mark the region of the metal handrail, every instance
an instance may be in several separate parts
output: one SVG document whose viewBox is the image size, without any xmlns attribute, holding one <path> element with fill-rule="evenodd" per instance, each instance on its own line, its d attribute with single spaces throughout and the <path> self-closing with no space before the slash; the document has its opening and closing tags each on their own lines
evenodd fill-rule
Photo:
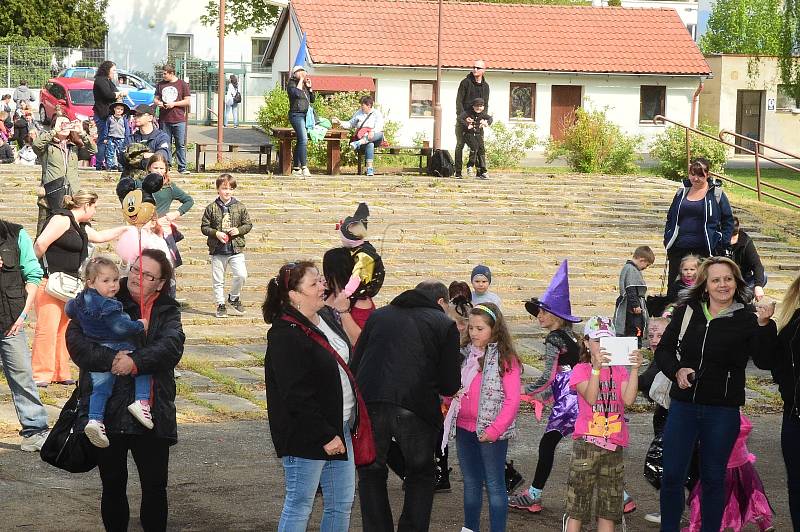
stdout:
<svg viewBox="0 0 800 532">
<path fill-rule="evenodd" d="M 795 159 L 800 159 L 800 156 L 749 137 L 726 130 L 721 130 L 717 137 L 687 125 L 667 118 L 658 114 L 654 119 L 654 124 L 663 124 L 667 122 L 683 128 L 685 132 L 687 160 L 687 175 L 691 162 L 690 133 L 695 133 L 752 155 L 755 159 L 756 188 L 726 176 L 712 172 L 708 173 L 715 177 L 732 183 L 752 191 L 756 192 L 758 201 L 762 201 L 762 195 L 800 209 L 800 205 L 762 190 L 763 186 L 800 199 L 800 193 L 795 192 L 767 182 L 761 179 L 761 159 L 767 160 L 775 164 L 800 174 L 800 168 L 788 164 L 762 153 L 762 147 Z M 740 145 L 725 140 L 726 134 L 742 140 L 753 143 L 755 151 Z"/>
</svg>

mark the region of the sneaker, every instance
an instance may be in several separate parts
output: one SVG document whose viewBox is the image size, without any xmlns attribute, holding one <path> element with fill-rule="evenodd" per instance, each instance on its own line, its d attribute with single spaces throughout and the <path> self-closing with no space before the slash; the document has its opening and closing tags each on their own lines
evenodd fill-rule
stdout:
<svg viewBox="0 0 800 532">
<path fill-rule="evenodd" d="M 305 177 L 310 177 L 311 175 L 311 173 L 308 167 L 307 166 L 303 166 L 302 169 L 302 175 Z"/>
<path fill-rule="evenodd" d="M 92 445 L 99 448 L 105 448 L 109 447 L 110 443 L 106 435 L 105 427 L 103 423 L 96 420 L 89 420 L 84 430 L 84 432 Z"/>
<path fill-rule="evenodd" d="M 180 378 L 183 376 L 182 372 L 176 369 L 173 370 L 175 380 L 176 379 Z"/>
<path fill-rule="evenodd" d="M 447 493 L 451 492 L 451 487 L 449 479 L 449 474 L 452 470 L 452 468 L 448 468 L 445 473 L 440 467 L 436 467 L 436 474 L 435 493 Z"/>
<path fill-rule="evenodd" d="M 131 415 L 145 427 L 151 430 L 154 426 L 150 409 L 150 405 L 146 402 L 138 400 L 126 407 L 131 414 Z"/>
<path fill-rule="evenodd" d="M 645 521 L 653 523 L 660 524 L 661 522 L 661 516 L 659 512 L 655 512 L 653 513 L 649 513 L 644 516 Z"/>
<path fill-rule="evenodd" d="M 623 504 L 623 513 L 626 514 L 631 513 L 636 510 L 637 507 L 635 502 L 630 495 L 626 494 Z"/>
<path fill-rule="evenodd" d="M 533 499 L 527 489 L 514 495 L 509 496 L 508 501 L 508 506 L 512 508 L 524 510 L 534 514 L 542 512 L 542 502 L 541 498 Z"/>
<path fill-rule="evenodd" d="M 354 151 L 357 151 L 361 145 L 360 139 L 358 140 L 356 140 L 349 143 L 351 147 Z"/>
<path fill-rule="evenodd" d="M 474 167 L 468 166 L 467 169 L 467 176 L 469 177 L 473 177 L 476 175 L 475 172 Z"/>
<path fill-rule="evenodd" d="M 292 169 L 291 175 L 296 177 L 301 176 L 303 176 L 302 168 L 296 167 Z"/>
<path fill-rule="evenodd" d="M 241 298 L 237 298 L 234 302 L 229 295 L 227 305 L 230 305 L 230 313 L 234 315 L 244 315 L 244 309 L 241 300 Z"/>
<path fill-rule="evenodd" d="M 38 388 L 47 388 L 49 385 L 49 383 L 44 381 L 36 381 L 35 383 Z"/>
<path fill-rule="evenodd" d="M 55 384 L 66 385 L 66 386 L 75 385 L 76 383 L 76 381 L 72 379 L 66 379 L 68 380 L 60 381 L 56 381 Z"/>
<path fill-rule="evenodd" d="M 215 315 L 218 318 L 226 318 L 227 316 L 227 312 L 225 304 L 221 304 L 219 305 L 218 305 L 216 310 Z"/>
<path fill-rule="evenodd" d="M 22 438 L 23 440 L 20 446 L 20 450 L 28 452 L 39 452 L 41 449 L 49 434 L 50 430 L 48 429 Z"/>
<path fill-rule="evenodd" d="M 458 173 L 454 175 L 454 178 L 457 179 L 462 179 L 462 174 L 460 173 Z"/>
<path fill-rule="evenodd" d="M 191 172 L 187 169 L 184 169 L 179 171 L 179 173 L 183 175 L 189 175 L 190 173 Z"/>
<path fill-rule="evenodd" d="M 514 462 L 512 461 L 506 463 L 505 470 L 505 481 L 508 494 L 512 494 L 520 485 L 523 481 L 523 477 L 513 466 Z"/>
<path fill-rule="evenodd" d="M 477 178 L 484 180 L 489 178 L 488 174 L 484 172 L 477 175 Z"/>
<path fill-rule="evenodd" d="M 374 176 L 374 167 L 368 167 L 366 170 L 366 175 L 369 176 Z"/>
</svg>

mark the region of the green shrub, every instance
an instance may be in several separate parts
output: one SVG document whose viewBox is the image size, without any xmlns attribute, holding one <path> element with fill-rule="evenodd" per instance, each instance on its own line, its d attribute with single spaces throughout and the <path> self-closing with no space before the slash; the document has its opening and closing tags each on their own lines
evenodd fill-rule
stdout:
<svg viewBox="0 0 800 532">
<path fill-rule="evenodd" d="M 675 180 L 679 180 L 687 177 L 687 158 L 685 132 L 683 128 L 676 126 L 670 126 L 656 137 L 651 147 L 651 156 L 659 161 L 658 171 L 662 176 Z M 690 146 L 691 158 L 704 157 L 710 161 L 711 165 L 710 170 L 720 173 L 724 170 L 726 159 L 725 146 L 718 141 L 690 132 Z M 701 123 L 697 128 L 716 137 L 717 131 L 715 127 L 707 123 Z"/>
<path fill-rule="evenodd" d="M 576 111 L 576 120 L 574 124 L 567 127 L 561 140 L 549 139 L 545 153 L 548 163 L 559 157 L 564 157 L 572 170 L 583 173 L 628 174 L 638 171 L 638 153 L 644 138 L 639 135 L 627 135 L 621 131 L 620 127 L 611 121 L 607 115 L 608 108 L 588 111 L 579 107 Z"/>
<path fill-rule="evenodd" d="M 491 125 L 490 131 L 485 138 L 486 158 L 488 166 L 492 168 L 515 168 L 520 167 L 527 151 L 535 147 L 538 142 L 536 138 L 536 125 L 530 122 L 515 123 L 510 127 L 502 121 L 498 120 Z"/>
</svg>

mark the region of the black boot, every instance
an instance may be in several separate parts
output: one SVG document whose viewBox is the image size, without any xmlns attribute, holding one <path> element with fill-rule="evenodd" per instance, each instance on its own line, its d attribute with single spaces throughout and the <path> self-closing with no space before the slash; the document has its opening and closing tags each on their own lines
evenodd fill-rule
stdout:
<svg viewBox="0 0 800 532">
<path fill-rule="evenodd" d="M 521 474 L 513 467 L 513 460 L 505 463 L 505 481 L 507 489 L 507 494 L 513 494 L 514 490 L 523 482 L 523 478 Z"/>
<path fill-rule="evenodd" d="M 435 492 L 439 492 L 446 493 L 451 491 L 451 487 L 449 479 L 449 473 L 453 470 L 448 467 L 448 454 L 449 446 L 447 446 L 442 453 L 439 453 L 437 448 L 436 460 Z"/>
</svg>

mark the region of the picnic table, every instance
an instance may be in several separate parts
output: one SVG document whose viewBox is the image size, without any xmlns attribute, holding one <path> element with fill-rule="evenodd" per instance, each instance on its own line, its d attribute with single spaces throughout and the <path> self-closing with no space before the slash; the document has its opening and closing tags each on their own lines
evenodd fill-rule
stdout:
<svg viewBox="0 0 800 532">
<path fill-rule="evenodd" d="M 221 143 L 222 151 L 244 153 L 258 153 L 258 166 L 259 172 L 267 173 L 271 167 L 272 157 L 272 144 L 269 142 L 261 143 Z M 206 162 L 206 153 L 210 151 L 217 151 L 217 142 L 197 142 L 195 151 L 196 161 L 195 167 L 198 172 L 205 172 Z M 262 157 L 266 154 L 266 165 L 262 161 Z M 202 165 L 200 160 L 202 152 Z"/>
<path fill-rule="evenodd" d="M 292 156 L 292 141 L 297 139 L 293 128 L 287 127 L 271 127 L 272 136 L 279 142 L 278 157 L 278 173 L 281 175 L 287 175 L 291 172 Z M 340 175 L 341 151 L 341 140 L 348 140 L 350 134 L 348 130 L 334 128 L 328 130 L 323 140 L 327 143 L 327 173 L 330 175 Z"/>
</svg>

